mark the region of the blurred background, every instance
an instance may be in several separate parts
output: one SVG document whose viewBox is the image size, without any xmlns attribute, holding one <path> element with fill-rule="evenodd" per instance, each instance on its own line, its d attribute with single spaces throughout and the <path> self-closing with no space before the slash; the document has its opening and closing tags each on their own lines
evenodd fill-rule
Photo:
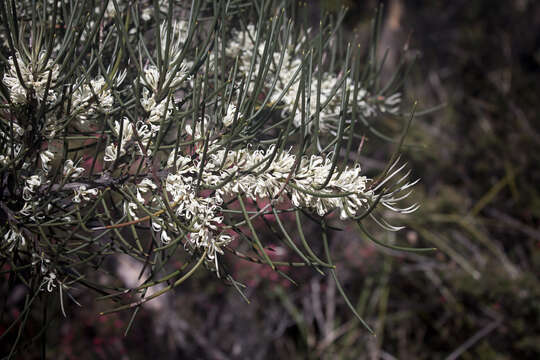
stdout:
<svg viewBox="0 0 540 360">
<path fill-rule="evenodd" d="M 416 176 L 422 179 L 415 191 L 415 200 L 422 204 L 419 211 L 401 220 L 408 228 L 393 235 L 379 234 L 382 240 L 410 246 L 434 246 L 439 251 L 420 254 L 397 252 L 375 246 L 350 225 L 330 240 L 339 277 L 355 308 L 377 334 L 372 337 L 349 311 L 332 280 L 309 269 L 289 272 L 298 285 L 288 282 L 263 266 L 229 261 L 230 268 L 237 280 L 247 285 L 246 295 L 250 305 L 233 288 L 216 281 L 214 273 L 201 271 L 179 289 L 153 301 L 140 310 L 127 337 L 122 336 L 133 313 L 126 312 L 99 317 L 97 313 L 110 307 L 110 303 L 93 301 L 94 295 L 81 296 L 82 307 L 70 306 L 67 320 L 55 321 L 48 334 L 48 355 L 54 359 L 277 359 L 540 359 L 540 128 L 540 2 L 531 0 L 456 0 L 452 1 L 384 0 L 380 47 L 381 55 L 388 49 L 387 69 L 392 70 L 403 56 L 415 61 L 404 90 L 410 109 L 417 99 L 419 112 L 438 106 L 438 110 L 414 119 L 404 156 Z M 350 11 L 344 23 L 349 37 L 362 43 L 368 33 L 378 1 L 349 1 Z M 364 168 L 375 173 L 379 172 L 394 149 L 388 144 L 365 153 Z M 276 258 L 286 257 L 285 249 L 267 233 L 270 254 Z M 313 2 L 314 13 L 320 5 L 331 10 L 343 2 L 331 1 Z M 120 263 L 119 273 L 130 272 L 128 260 Z M 366 150 L 378 143 L 368 136 Z M 315 240 L 314 249 L 323 252 Z"/>
</svg>

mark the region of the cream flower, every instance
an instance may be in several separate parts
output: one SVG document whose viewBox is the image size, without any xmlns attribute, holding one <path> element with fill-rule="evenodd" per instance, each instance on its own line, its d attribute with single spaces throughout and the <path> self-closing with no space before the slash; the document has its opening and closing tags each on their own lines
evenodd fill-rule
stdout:
<svg viewBox="0 0 540 360">
<path fill-rule="evenodd" d="M 306 115 L 304 121 L 307 132 L 311 133 L 315 126 L 315 115 L 318 111 L 318 127 L 321 132 L 335 134 L 334 130 L 341 117 L 341 103 L 348 91 L 350 98 L 349 102 L 353 102 L 354 87 L 354 80 L 350 77 L 345 78 L 328 72 L 313 75 L 310 89 L 306 86 L 305 90 L 309 100 L 305 109 Z M 300 91 L 300 76 L 302 64 L 302 55 L 299 46 L 307 41 L 309 31 L 294 43 L 291 38 L 284 51 L 278 50 L 271 55 L 273 59 L 268 66 L 268 75 L 264 82 L 268 89 L 273 89 L 271 96 L 271 102 L 282 102 L 284 115 L 293 112 L 298 92 Z M 253 74 L 258 74 L 261 67 L 268 65 L 263 63 L 265 44 L 262 40 L 256 48 L 256 33 L 254 25 L 250 24 L 244 31 L 234 30 L 232 38 L 228 44 L 226 54 L 232 57 L 239 57 L 239 72 L 248 75 L 253 63 Z M 361 87 L 357 89 L 358 93 L 356 101 L 359 112 L 366 118 L 373 117 L 382 114 L 398 114 L 401 101 L 401 94 L 397 93 L 386 96 L 374 96 L 365 89 Z M 301 103 L 298 103 L 293 118 L 293 124 L 297 127 L 302 126 L 302 114 Z M 255 76 L 253 77 L 248 88 L 249 93 L 254 91 Z M 319 93 L 320 88 L 319 109 L 317 107 L 317 97 Z M 350 123 L 350 117 L 345 120 Z M 320 75 L 320 85 L 318 80 Z"/>
<path fill-rule="evenodd" d="M 56 101 L 57 95 L 53 89 L 59 74 L 59 70 L 58 65 L 54 63 L 53 59 L 49 59 L 45 65 L 46 51 L 41 51 L 36 59 L 25 60 L 18 51 L 16 54 L 16 60 L 9 56 L 8 61 L 8 69 L 3 78 L 4 85 L 8 88 L 12 102 L 18 104 L 23 104 L 27 102 L 27 91 L 25 87 L 33 90 L 38 101 L 41 101 L 45 96 L 49 74 L 51 72 L 51 81 L 49 85 L 49 90 L 47 94 L 47 102 L 51 103 Z M 23 82 L 22 85 L 19 79 L 15 65 L 15 60 L 17 62 Z"/>
<path fill-rule="evenodd" d="M 161 236 L 160 238 L 162 243 L 165 244 L 165 245 L 170 243 L 171 239 L 171 238 L 165 230 L 162 230 L 161 232 Z"/>
<path fill-rule="evenodd" d="M 74 166 L 74 162 L 69 159 L 65 161 L 63 171 L 63 175 L 64 177 L 77 178 L 86 170 L 82 167 L 78 167 Z"/>
<path fill-rule="evenodd" d="M 102 75 L 91 81 L 80 86 L 73 92 L 71 109 L 73 113 L 77 115 L 79 119 L 84 120 L 88 119 L 91 115 L 95 114 L 98 110 L 108 113 L 112 111 L 114 100 L 111 91 Z M 119 78 L 120 82 L 124 76 L 125 78 L 125 73 L 121 73 Z"/>
<path fill-rule="evenodd" d="M 138 217 L 135 211 L 138 209 L 138 205 L 136 203 L 132 202 L 124 202 L 124 213 L 125 215 L 129 214 L 132 218 L 132 219 L 137 220 L 138 218 Z"/>
<path fill-rule="evenodd" d="M 149 191 L 154 190 L 158 187 L 149 179 L 144 179 L 136 186 L 137 196 L 136 194 L 137 201 L 144 204 L 145 203 L 145 199 L 143 197 L 141 193 L 146 193 Z"/>
<path fill-rule="evenodd" d="M 82 185 L 78 188 L 74 190 L 74 195 L 72 199 L 72 201 L 76 203 L 80 203 L 84 201 L 88 201 L 93 197 L 97 196 L 99 190 L 95 188 L 91 189 L 87 189 L 87 185 Z"/>
<path fill-rule="evenodd" d="M 54 155 L 51 151 L 48 150 L 40 152 L 40 156 L 42 167 L 42 169 L 47 175 L 50 170 L 50 165 L 49 163 L 54 159 Z"/>
<path fill-rule="evenodd" d="M 111 162 L 115 161 L 118 155 L 117 152 L 117 145 L 115 144 L 110 144 L 105 148 L 104 159 L 105 162 Z"/>
<path fill-rule="evenodd" d="M 23 199 L 28 202 L 31 198 L 34 192 L 35 188 L 41 185 L 42 181 L 40 176 L 38 175 L 32 175 L 26 180 L 26 184 L 23 189 Z"/>
<path fill-rule="evenodd" d="M 56 273 L 52 271 L 51 270 L 43 279 L 43 285 L 46 285 L 46 288 L 48 292 L 52 292 L 56 287 L 58 282 Z"/>
<path fill-rule="evenodd" d="M 134 128 L 132 123 L 128 120 L 130 119 L 124 117 L 122 120 L 123 125 L 119 121 L 115 121 L 114 126 L 115 137 L 119 137 L 120 135 L 120 131 L 122 126 L 122 143 L 124 144 L 131 140 L 133 136 L 134 132 Z"/>
<path fill-rule="evenodd" d="M 237 109 L 235 105 L 231 103 L 232 104 L 229 104 L 226 115 L 224 116 L 222 120 L 225 127 L 229 127 L 233 124 L 235 115 L 237 111 Z M 238 118 L 241 118 L 241 114 L 239 112 L 238 114 Z"/>
<path fill-rule="evenodd" d="M 17 246 L 24 247 L 26 244 L 26 240 L 21 231 L 10 228 L 4 235 L 4 241 L 8 244 L 10 252 L 11 251 Z"/>
</svg>

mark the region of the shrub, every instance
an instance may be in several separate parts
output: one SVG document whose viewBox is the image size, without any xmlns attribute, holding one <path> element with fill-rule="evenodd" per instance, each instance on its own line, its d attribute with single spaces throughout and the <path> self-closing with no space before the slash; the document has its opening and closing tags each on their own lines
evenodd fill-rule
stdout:
<svg viewBox="0 0 540 360">
<path fill-rule="evenodd" d="M 335 228 L 334 213 L 340 220 L 355 221 L 370 237 L 363 223 L 370 220 L 389 232 L 401 229 L 384 218 L 388 212 L 410 213 L 418 206 L 402 204 L 415 182 L 410 182 L 398 155 L 403 138 L 396 140 L 398 149 L 385 170 L 375 178 L 367 177 L 357 161 L 366 134 L 393 141 L 375 122 L 383 118 L 394 120 L 406 132 L 411 117 L 402 112 L 400 91 L 405 68 L 400 67 L 388 83 L 381 84 L 375 34 L 366 56 L 352 45 L 341 46 L 340 25 L 346 12 L 325 13 L 314 27 L 307 22 L 305 6 L 286 2 L 194 1 L 188 6 L 182 1 L 102 1 L 2 2 L 0 145 L 0 197 L 1 235 L 0 256 L 10 289 L 23 283 L 25 291 L 23 311 L 2 337 L 22 334 L 33 307 L 51 297 L 65 314 L 65 302 L 76 302 L 74 290 L 86 288 L 123 303 L 107 312 L 134 308 L 180 285 L 202 266 L 215 273 L 216 277 L 242 292 L 243 287 L 227 270 L 224 252 L 266 266 L 286 278 L 285 267 L 307 266 L 333 275 L 337 282 L 327 243 L 327 233 Z M 105 260 L 125 253 L 145 266 L 140 285 L 130 289 L 114 281 Z M 293 255 L 289 261 L 273 261 L 258 233 L 261 220 L 274 229 Z M 302 223 L 308 220 L 320 226 L 321 239 L 306 238 Z M 324 257 L 316 255 L 311 242 L 320 240 L 327 251 Z M 297 235 L 291 234 L 283 223 L 296 221 Z M 19 335 L 13 340 L 12 355 L 21 339 Z M 186 262 L 182 269 L 174 269 L 174 261 Z"/>
</svg>

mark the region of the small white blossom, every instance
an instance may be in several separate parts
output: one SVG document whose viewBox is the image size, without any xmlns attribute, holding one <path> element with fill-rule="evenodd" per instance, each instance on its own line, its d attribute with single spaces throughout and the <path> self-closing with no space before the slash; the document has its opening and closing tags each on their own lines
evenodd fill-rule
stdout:
<svg viewBox="0 0 540 360">
<path fill-rule="evenodd" d="M 83 201 L 88 201 L 93 197 L 97 196 L 99 190 L 95 188 L 91 189 L 87 189 L 87 185 L 82 185 L 78 188 L 74 190 L 74 195 L 72 201 L 76 203 L 80 203 Z"/>
<path fill-rule="evenodd" d="M 33 175 L 26 180 L 26 184 L 23 189 L 23 198 L 25 201 L 29 201 L 32 197 L 36 187 L 38 187 L 42 184 L 41 177 L 38 175 Z"/>
<path fill-rule="evenodd" d="M 214 129 L 214 125 L 212 121 L 212 117 L 208 114 L 205 114 L 204 118 L 200 116 L 198 120 L 195 124 L 186 124 L 185 129 L 186 133 L 191 136 L 196 140 L 200 140 L 209 134 L 211 135 Z M 201 131 L 201 126 L 204 130 L 204 135 Z"/>
<path fill-rule="evenodd" d="M 65 216 L 61 218 L 61 220 L 69 223 L 74 221 L 74 218 L 70 216 Z"/>
<path fill-rule="evenodd" d="M 153 217 L 151 220 L 151 224 L 153 231 L 157 233 L 161 232 L 161 231 L 163 227 L 163 221 L 162 219 L 157 217 Z"/>
<path fill-rule="evenodd" d="M 106 9 L 105 10 L 104 17 L 108 19 L 114 19 L 114 18 L 116 14 L 116 9 L 113 1 L 109 1 L 109 2 Z"/>
<path fill-rule="evenodd" d="M 20 210 L 19 211 L 20 214 L 24 216 L 30 216 L 30 213 L 31 215 L 33 209 L 32 208 L 32 203 L 27 201 L 28 202 L 25 202 L 22 209 Z"/>
<path fill-rule="evenodd" d="M 16 136 L 21 137 L 24 135 L 24 129 L 15 122 L 13 122 L 13 131 Z"/>
<path fill-rule="evenodd" d="M 152 190 L 154 190 L 158 187 L 149 179 L 144 179 L 136 186 L 137 192 L 137 196 L 136 194 L 137 200 L 141 203 L 145 203 L 145 199 L 142 197 L 141 193 L 145 193 Z"/>
<path fill-rule="evenodd" d="M 42 286 L 45 285 L 48 292 L 52 292 L 57 286 L 58 280 L 57 281 L 57 276 L 55 272 L 52 271 L 47 274 L 49 275 L 44 276 L 43 281 L 44 281 Z"/>
<path fill-rule="evenodd" d="M 134 132 L 134 128 L 132 123 L 128 119 L 124 117 L 122 120 L 122 125 L 119 121 L 115 121 L 114 126 L 115 137 L 119 137 L 120 135 L 120 131 L 122 127 L 122 143 L 124 144 L 131 140 L 133 136 Z"/>
<path fill-rule="evenodd" d="M 153 92 L 157 92 L 158 88 L 158 83 L 160 75 L 158 68 L 152 65 L 151 65 L 144 68 L 143 81 Z"/>
<path fill-rule="evenodd" d="M 64 164 L 63 175 L 64 177 L 77 178 L 86 170 L 82 167 L 78 167 L 74 166 L 74 162 L 72 160 L 68 159 L 69 160 L 66 160 Z"/>
<path fill-rule="evenodd" d="M 147 145 L 150 139 L 156 136 L 160 128 L 162 120 L 166 119 L 171 116 L 174 106 L 172 99 L 168 98 L 165 98 L 158 103 L 156 103 L 154 95 L 149 92 L 148 89 L 144 89 L 142 93 L 141 102 L 142 107 L 149 113 L 146 123 L 139 125 L 142 132 L 143 140 Z M 142 149 L 140 149 L 140 153 L 142 154 Z"/>
<path fill-rule="evenodd" d="M 151 180 L 147 178 L 146 178 L 142 180 L 137 186 L 140 191 L 145 192 L 149 190 L 153 190 L 157 189 L 157 185 Z"/>
<path fill-rule="evenodd" d="M 115 161 L 118 155 L 117 152 L 117 145 L 115 144 L 110 144 L 105 148 L 104 159 L 105 162 L 111 162 Z"/>
<path fill-rule="evenodd" d="M 138 209 L 138 205 L 136 203 L 132 202 L 124 202 L 124 213 L 126 216 L 129 212 L 129 215 L 135 220 L 139 219 L 135 211 Z"/>
<path fill-rule="evenodd" d="M 169 156 L 167 162 L 167 168 L 170 168 L 174 166 L 172 165 L 176 165 L 177 171 L 177 173 L 181 174 L 183 170 L 188 171 L 189 171 L 189 165 L 192 161 L 190 157 L 184 156 L 179 153 L 176 154 L 176 164 L 174 164 L 175 153 L 176 152 L 172 151 Z"/>
<path fill-rule="evenodd" d="M 233 238 L 228 234 L 220 234 L 214 241 L 210 243 L 207 257 L 211 260 L 213 259 L 215 268 L 219 278 L 218 263 L 218 259 L 217 254 L 224 255 L 223 248 L 231 243 Z"/>
<path fill-rule="evenodd" d="M 161 242 L 166 245 L 167 244 L 169 244 L 171 240 L 171 238 L 165 230 L 162 230 L 161 235 Z"/>
<path fill-rule="evenodd" d="M 126 154 L 126 148 L 128 144 L 132 139 L 134 134 L 134 125 L 126 118 L 122 118 L 122 125 L 119 121 L 115 121 L 113 128 L 113 132 L 115 137 L 119 138 L 120 134 L 121 126 L 122 128 L 122 133 L 120 154 L 118 154 L 118 143 L 113 143 L 109 144 L 105 149 L 104 157 L 104 161 L 109 162 L 115 161 L 118 156 L 122 156 Z"/>
<path fill-rule="evenodd" d="M 401 103 L 401 93 L 396 93 L 388 97 L 383 97 L 383 102 L 379 106 L 380 111 L 384 113 L 394 114 L 394 115 L 399 113 L 399 106 Z"/>
<path fill-rule="evenodd" d="M 237 111 L 237 109 L 235 105 L 233 104 L 229 104 L 226 115 L 223 118 L 223 124 L 225 127 L 229 127 L 233 124 L 234 120 L 235 114 Z M 238 114 L 238 118 L 241 118 L 241 114 L 239 112 Z"/>
<path fill-rule="evenodd" d="M 39 154 L 40 156 L 42 167 L 42 169 L 47 175 L 50 170 L 50 165 L 49 163 L 54 159 L 54 155 L 51 151 L 47 150 L 45 151 L 43 151 Z"/>
<path fill-rule="evenodd" d="M 40 207 L 40 203 L 39 199 L 35 201 L 28 201 L 28 200 L 24 203 L 23 208 L 18 211 L 19 214 L 34 222 L 43 220 L 45 216 L 43 211 L 40 211 L 34 212 L 36 208 Z M 46 212 L 50 211 L 50 208 L 47 208 Z"/>
<path fill-rule="evenodd" d="M 150 141 L 155 134 L 156 130 L 154 125 L 150 124 L 148 125 L 141 121 L 139 121 L 137 125 L 137 133 L 140 139 L 140 145 L 138 141 L 136 144 L 137 150 L 138 155 L 144 155 L 144 149 L 147 149 L 147 155 L 151 155 L 151 150 L 149 146 Z M 159 131 L 159 126 L 157 126 L 157 131 Z"/>
<path fill-rule="evenodd" d="M 8 244 L 10 252 L 11 251 L 17 246 L 18 247 L 24 247 L 26 244 L 26 240 L 21 231 L 10 228 L 4 235 L 4 239 L 7 244 Z"/>
<path fill-rule="evenodd" d="M 143 21 L 147 21 L 151 20 L 153 13 L 153 9 L 149 7 L 143 9 L 141 13 L 141 18 Z"/>
<path fill-rule="evenodd" d="M 43 252 L 41 254 L 33 253 L 32 252 L 32 257 L 34 260 L 32 261 L 32 265 L 36 265 L 36 264 L 40 263 L 40 268 L 41 274 L 45 275 L 48 271 L 48 266 L 51 262 L 51 260 L 47 258 L 46 257 Z"/>
</svg>

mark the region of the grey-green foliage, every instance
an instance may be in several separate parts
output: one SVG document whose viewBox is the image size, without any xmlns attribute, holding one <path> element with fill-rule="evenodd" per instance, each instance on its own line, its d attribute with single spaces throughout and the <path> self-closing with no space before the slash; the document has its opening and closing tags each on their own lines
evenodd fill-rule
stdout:
<svg viewBox="0 0 540 360">
<path fill-rule="evenodd" d="M 334 272 L 331 258 L 316 255 L 310 242 L 304 233 L 301 221 L 315 221 L 325 235 L 332 227 L 326 223 L 334 212 L 343 220 L 373 221 L 390 232 L 400 229 L 382 218 L 386 212 L 409 213 L 417 206 L 400 206 L 412 187 L 397 156 L 391 159 L 386 170 L 375 179 L 366 178 L 355 158 L 366 134 L 401 143 L 376 127 L 378 118 L 391 117 L 405 130 L 409 120 L 402 117 L 400 87 L 404 76 L 401 67 L 387 85 L 379 82 L 381 66 L 376 60 L 376 40 L 371 43 L 367 57 L 353 46 L 340 46 L 340 24 L 346 12 L 322 14 L 319 25 L 312 27 L 305 21 L 306 9 L 288 2 L 270 1 L 129 1 L 1 1 L 2 31 L 0 99 L 0 217 L 0 259 L 12 284 L 23 283 L 27 290 L 24 311 L 9 330 L 22 329 L 31 310 L 45 295 L 54 297 L 62 307 L 74 300 L 71 289 L 87 287 L 102 294 L 104 298 L 117 298 L 128 291 L 139 296 L 139 300 L 110 310 L 133 308 L 179 285 L 202 265 L 241 292 L 223 260 L 225 252 L 279 271 L 281 266 L 310 266 L 322 273 Z M 138 288 L 125 289 L 94 275 L 94 270 L 108 274 L 102 265 L 105 258 L 124 253 L 141 262 L 146 270 Z M 274 261 L 267 253 L 256 222 L 261 215 L 292 253 L 290 261 Z M 283 223 L 292 214 L 299 234 L 289 233 Z M 181 257 L 189 266 L 173 271 L 170 261 Z"/>
</svg>

